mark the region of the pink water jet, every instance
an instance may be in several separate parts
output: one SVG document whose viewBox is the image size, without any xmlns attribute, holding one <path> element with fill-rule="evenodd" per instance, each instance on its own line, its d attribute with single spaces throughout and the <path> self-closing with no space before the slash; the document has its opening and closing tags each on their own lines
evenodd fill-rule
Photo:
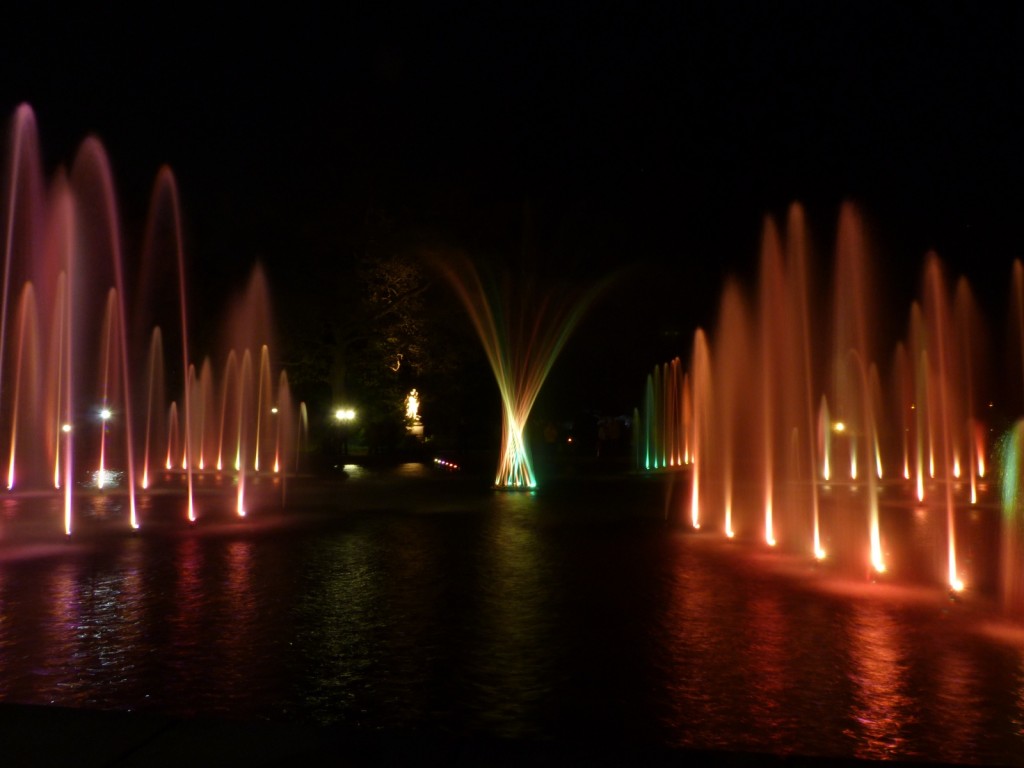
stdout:
<svg viewBox="0 0 1024 768">
<path fill-rule="evenodd" d="M 229 411 L 233 430 L 231 451 L 252 458 L 252 467 L 239 467 L 237 508 L 243 510 L 244 472 L 280 474 L 299 446 L 298 424 L 285 374 L 274 372 L 271 310 L 265 278 L 258 268 L 229 317 L 220 350 L 211 350 L 224 362 L 223 399 L 214 398 L 216 364 L 209 355 L 197 365 L 191 361 L 186 263 L 178 189 L 173 173 L 165 166 L 156 174 L 140 253 L 125 253 L 115 186 L 105 148 L 94 136 L 83 141 L 68 172 L 59 168 L 49 182 L 44 178 L 34 113 L 24 104 L 12 117 L 5 185 L 3 279 L 0 295 L 0 433 L 8 436 L 4 466 L 9 493 L 48 486 L 63 495 L 65 532 L 73 529 L 73 496 L 86 481 L 101 491 L 126 495 L 129 527 L 141 525 L 135 497 L 180 472 L 186 479 L 185 517 L 195 522 L 194 474 L 203 470 L 210 450 L 225 450 L 214 433 Z M 163 354 L 167 339 L 179 351 L 178 364 L 168 366 Z M 231 360 L 248 359 L 246 371 L 234 371 Z M 171 391 L 180 395 L 171 403 L 166 398 Z"/>
</svg>

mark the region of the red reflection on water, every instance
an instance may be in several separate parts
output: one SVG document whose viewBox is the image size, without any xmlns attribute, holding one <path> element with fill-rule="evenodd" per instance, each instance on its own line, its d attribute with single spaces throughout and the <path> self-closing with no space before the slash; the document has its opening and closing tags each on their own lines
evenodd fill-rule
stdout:
<svg viewBox="0 0 1024 768">
<path fill-rule="evenodd" d="M 906 738 L 905 728 L 914 724 L 914 706 L 907 690 L 907 658 L 903 631 L 884 608 L 877 604 L 855 605 L 847 630 L 850 636 L 850 680 L 853 686 L 853 698 L 850 714 L 852 723 L 846 731 L 854 743 L 854 754 L 860 758 L 889 759 L 904 754 Z"/>
<path fill-rule="evenodd" d="M 778 597 L 770 592 L 756 595 L 749 606 L 750 676 L 752 718 L 756 729 L 765 734 L 779 752 L 787 752 L 787 732 L 786 723 L 794 716 L 784 708 L 787 692 L 793 685 L 787 667 L 792 652 L 786 642 L 789 621 L 784 614 Z"/>
<path fill-rule="evenodd" d="M 253 591 L 253 542 L 249 539 L 227 540 L 211 540 L 195 535 L 183 539 L 179 546 L 176 610 L 173 618 L 174 652 L 183 662 L 194 658 L 217 658 L 218 662 L 209 672 L 209 683 L 222 687 L 218 695 L 229 699 L 234 694 L 240 695 L 247 669 L 253 662 L 253 627 L 258 621 L 257 597 Z M 188 690 L 187 695 L 196 696 L 197 692 Z"/>
<path fill-rule="evenodd" d="M 143 572 L 143 551 L 136 541 L 130 546 L 122 553 L 118 563 L 118 572 L 112 576 L 117 579 L 119 592 L 117 596 L 116 609 L 118 613 L 118 621 L 116 625 L 119 637 L 126 649 L 137 649 L 144 638 L 144 629 L 147 623 L 144 608 L 145 601 Z"/>
<path fill-rule="evenodd" d="M 984 701 L 991 693 L 981 690 L 980 673 L 976 655 L 956 643 L 948 643 L 943 646 L 943 652 L 935 659 L 941 671 L 935 675 L 937 688 L 934 710 L 939 720 L 930 727 L 930 733 L 939 734 L 945 759 L 957 762 L 977 762 L 976 745 L 987 741 L 986 724 L 980 720 L 980 714 L 984 709 Z"/>
<path fill-rule="evenodd" d="M 74 564 L 66 562 L 57 565 L 53 572 L 48 589 L 49 616 L 40 624 L 39 647 L 42 657 L 35 660 L 38 672 L 30 684 L 38 700 L 70 705 L 83 703 L 75 669 L 70 663 L 80 655 L 80 637 L 82 626 L 81 588 Z"/>
<path fill-rule="evenodd" d="M 732 619 L 745 613 L 745 598 L 737 584 L 722 580 L 713 563 L 690 550 L 688 540 L 677 540 L 668 564 L 666 602 L 662 625 L 664 636 L 660 642 L 665 646 L 664 685 L 668 699 L 664 724 L 667 729 L 666 740 L 671 746 L 730 749 L 754 748 L 751 743 L 737 739 L 737 732 L 743 732 L 749 740 L 763 736 L 750 726 L 750 689 L 745 661 L 753 657 L 746 652 L 747 638 L 737 631 Z"/>
<path fill-rule="evenodd" d="M 246 655 L 246 649 L 251 649 L 251 640 L 250 633 L 255 622 L 258 608 L 253 589 L 253 542 L 248 539 L 228 541 L 225 561 L 226 573 L 224 599 L 226 614 L 220 628 L 222 632 L 219 641 L 232 653 L 237 657 Z M 236 662 L 240 664 L 247 659 L 236 658 Z"/>
<path fill-rule="evenodd" d="M 112 701 L 133 703 L 140 699 L 135 691 L 138 682 L 131 673 L 142 662 L 145 621 L 141 554 L 138 547 L 130 544 L 112 564 L 93 555 L 88 559 L 60 563 L 52 573 L 53 577 L 45 590 L 51 613 L 41 623 L 33 652 L 41 654 L 35 663 L 36 674 L 45 676 L 32 682 L 32 699 L 52 702 L 65 706 L 109 706 Z"/>
<path fill-rule="evenodd" d="M 198 537 L 192 536 L 182 540 L 177 549 L 177 573 L 176 596 L 173 602 L 174 609 L 170 619 L 173 646 L 178 652 L 200 641 L 201 633 L 203 594 L 203 578 L 202 574 L 204 561 L 203 553 Z"/>
</svg>

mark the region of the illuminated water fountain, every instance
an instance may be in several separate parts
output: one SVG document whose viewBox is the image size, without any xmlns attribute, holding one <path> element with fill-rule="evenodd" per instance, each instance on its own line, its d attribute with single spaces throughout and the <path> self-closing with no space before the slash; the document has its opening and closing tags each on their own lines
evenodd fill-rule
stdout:
<svg viewBox="0 0 1024 768">
<path fill-rule="evenodd" d="M 504 283 L 485 279 L 470 260 L 459 254 L 450 254 L 436 260 L 437 267 L 452 285 L 464 306 L 483 345 L 500 391 L 503 407 L 503 446 L 495 481 L 497 488 L 530 490 L 537 484 L 525 431 L 529 414 L 551 368 L 594 293 L 573 298 L 551 293 L 540 294 L 526 281 L 514 286 L 507 276 Z"/>
<path fill-rule="evenodd" d="M 113 180 L 105 150 L 95 137 L 84 140 L 69 170 L 59 169 L 48 182 L 43 172 L 34 113 L 24 104 L 13 115 L 5 183 L 3 281 L 0 296 L 0 421 L 6 452 L 4 465 L 7 492 L 51 488 L 63 496 L 65 532 L 73 529 L 73 497 L 87 476 L 98 490 L 126 494 L 130 527 L 140 527 L 136 498 L 172 471 L 176 487 L 184 477 L 187 519 L 195 521 L 194 477 L 210 468 L 211 456 L 232 452 L 239 514 L 243 514 L 247 473 L 280 472 L 296 453 L 298 423 L 283 371 L 275 383 L 271 360 L 270 310 L 265 281 L 258 269 L 232 318 L 225 342 L 226 362 L 218 382 L 209 356 L 196 368 L 190 357 L 185 260 L 176 182 L 169 168 L 160 169 L 154 185 L 142 248 L 134 258 L 123 251 L 121 228 Z M 165 399 L 170 389 L 180 394 L 173 403 Z"/>
<path fill-rule="evenodd" d="M 679 517 L 690 525 L 828 561 L 876 579 L 895 570 L 944 583 L 955 593 L 979 581 L 998 582 L 1006 611 L 1024 614 L 1024 506 L 1019 493 L 1021 426 L 994 458 L 991 436 L 1006 426 L 994 423 L 994 402 L 1006 403 L 1007 412 L 1024 412 L 1019 375 L 1006 392 L 995 392 L 998 381 L 989 376 L 981 314 L 965 279 L 950 283 L 936 254 L 925 257 L 920 300 L 910 304 L 905 334 L 885 356 L 878 320 L 893 316 L 878 304 L 881 284 L 872 276 L 872 252 L 856 209 L 848 205 L 840 211 L 830 291 L 812 277 L 808 234 L 801 207 L 793 205 L 782 233 L 772 219 L 765 222 L 757 290 L 748 296 L 735 281 L 725 287 L 715 328 L 695 332 L 690 361 L 675 360 L 655 367 L 647 381 L 643 412 L 638 414 L 638 465 L 649 470 L 684 468 L 691 478 L 688 498 L 680 501 Z M 998 564 L 983 563 L 976 540 L 1002 510 Z M 1015 263 L 1012 318 L 1024 317 L 1024 271 Z M 992 459 L 999 458 L 1000 475 L 992 477 Z M 1003 477 L 1002 498 L 994 489 Z M 998 580 L 985 570 L 999 570 Z"/>
</svg>

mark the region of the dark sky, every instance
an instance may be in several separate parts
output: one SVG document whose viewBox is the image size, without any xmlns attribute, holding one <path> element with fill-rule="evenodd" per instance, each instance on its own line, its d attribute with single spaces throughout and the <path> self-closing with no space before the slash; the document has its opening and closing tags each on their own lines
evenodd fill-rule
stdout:
<svg viewBox="0 0 1024 768">
<path fill-rule="evenodd" d="M 157 167 L 168 162 L 177 174 L 187 223 L 193 282 L 208 299 L 243 281 L 256 258 L 264 262 L 276 288 L 290 293 L 341 278 L 348 263 L 345 235 L 368 209 L 387 211 L 410 237 L 485 254 L 519 247 L 525 207 L 532 213 L 538 250 L 552 262 L 591 277 L 630 263 L 642 274 L 597 308 L 582 332 L 607 334 L 613 347 L 628 344 L 635 317 L 655 315 L 659 329 L 674 325 L 685 339 L 694 324 L 711 322 L 721 282 L 729 273 L 752 279 L 762 216 L 803 200 L 825 255 L 841 200 L 857 199 L 874 224 L 887 275 L 901 292 L 913 293 L 925 250 L 936 247 L 954 272 L 966 272 L 984 296 L 1001 297 L 1013 257 L 1024 256 L 1019 215 L 1024 211 L 1022 13 L 1015 4 L 850 2 L 434 4 L 388 12 L 380 3 L 341 4 L 328 13 L 284 3 L 269 11 L 214 11 L 170 3 L 138 15 L 94 11 L 12 14 L 5 22 L 0 49 L 0 112 L 27 100 L 36 110 L 47 167 L 70 162 L 78 143 L 90 132 L 101 137 L 111 157 L 128 230 L 141 218 Z M 592 355 L 598 344 L 579 344 L 576 355 Z"/>
</svg>

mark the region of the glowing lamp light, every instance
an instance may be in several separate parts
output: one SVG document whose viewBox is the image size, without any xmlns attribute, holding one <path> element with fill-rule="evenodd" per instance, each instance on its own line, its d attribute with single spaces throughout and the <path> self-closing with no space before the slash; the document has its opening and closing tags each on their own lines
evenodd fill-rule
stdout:
<svg viewBox="0 0 1024 768">
<path fill-rule="evenodd" d="M 356 417 L 356 411 L 352 408 L 337 408 L 334 413 L 335 419 L 340 422 L 344 422 L 353 421 Z"/>
<path fill-rule="evenodd" d="M 814 555 L 817 560 L 824 560 L 826 556 L 825 550 L 820 547 L 816 547 L 814 553 Z"/>
<path fill-rule="evenodd" d="M 278 408 L 275 406 L 270 409 L 270 410 L 272 414 L 276 415 L 278 412 Z"/>
<path fill-rule="evenodd" d="M 112 416 L 112 411 L 108 408 L 102 408 L 99 412 L 99 416 L 102 421 L 108 421 Z"/>
<path fill-rule="evenodd" d="M 70 424 L 66 423 L 61 426 L 61 428 L 62 432 L 66 434 L 71 432 L 72 431 L 72 427 Z"/>
<path fill-rule="evenodd" d="M 963 591 L 965 587 L 964 582 L 959 578 L 955 578 L 951 580 L 950 585 L 951 590 L 958 593 Z"/>
<path fill-rule="evenodd" d="M 846 428 L 845 422 L 838 421 L 833 424 L 833 430 L 838 433 L 845 432 Z"/>
</svg>

